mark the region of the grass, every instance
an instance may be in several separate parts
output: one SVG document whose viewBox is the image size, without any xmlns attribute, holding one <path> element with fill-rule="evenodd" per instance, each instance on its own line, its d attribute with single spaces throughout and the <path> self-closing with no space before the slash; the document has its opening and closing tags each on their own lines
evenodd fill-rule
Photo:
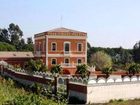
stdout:
<svg viewBox="0 0 140 105">
<path fill-rule="evenodd" d="M 14 81 L 10 79 L 8 79 L 8 80 L 1 77 L 0 78 L 0 105 L 59 105 L 57 104 L 61 105 L 65 105 L 65 103 L 60 102 L 56 102 L 56 100 L 54 99 L 50 99 L 44 96 L 39 95 L 31 92 L 32 91 L 27 91 L 23 88 L 20 87 L 20 88 L 16 86 Z"/>
<path fill-rule="evenodd" d="M 58 101 L 57 102 L 55 98 L 48 98 L 45 96 L 40 95 L 33 93 L 30 91 L 26 91 L 23 87 L 15 85 L 15 82 L 13 80 L 9 79 L 8 80 L 4 78 L 3 79 L 0 75 L 0 105 L 65 105 L 66 103 Z M 99 104 L 90 104 L 93 105 L 140 105 L 140 99 L 128 100 L 124 100 L 120 99 L 118 100 L 110 100 L 110 102 L 109 103 Z M 73 102 L 77 102 L 75 101 L 79 102 L 77 100 L 73 98 L 70 103 L 71 105 L 72 103 Z"/>
<path fill-rule="evenodd" d="M 119 99 L 121 100 L 112 100 L 108 103 L 100 104 L 91 104 L 94 105 L 140 105 L 140 99 L 129 100 L 125 100 Z"/>
</svg>

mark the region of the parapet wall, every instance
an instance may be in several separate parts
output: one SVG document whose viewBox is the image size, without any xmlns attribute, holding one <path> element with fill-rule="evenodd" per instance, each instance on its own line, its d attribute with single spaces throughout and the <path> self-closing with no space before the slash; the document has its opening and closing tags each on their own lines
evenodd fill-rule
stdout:
<svg viewBox="0 0 140 105">
<path fill-rule="evenodd" d="M 2 75 L 4 75 L 10 77 L 15 80 L 19 81 L 21 83 L 25 84 L 30 85 L 34 83 L 38 83 L 46 85 L 49 83 L 53 83 L 50 81 L 54 81 L 54 79 L 51 75 L 47 75 L 46 73 L 46 75 L 44 74 L 40 75 L 42 74 L 38 75 L 40 74 L 36 72 L 37 73 L 31 74 L 27 73 L 23 70 L 17 71 L 11 69 L 5 68 L 3 71 Z M 53 84 L 54 86 L 54 83 Z"/>
<path fill-rule="evenodd" d="M 35 82 L 37 82 L 45 85 L 51 81 L 55 81 L 53 83 L 54 85 L 58 82 L 59 84 L 63 84 L 67 85 L 68 89 L 69 97 L 74 97 L 72 96 L 79 98 L 79 99 L 84 101 L 87 103 L 102 103 L 107 102 L 113 99 L 129 99 L 140 98 L 140 76 L 132 76 L 131 78 L 127 76 L 121 78 L 121 76 L 111 76 L 107 79 L 103 78 L 97 78 L 99 79 L 93 78 L 83 78 L 85 79 L 74 77 L 75 78 L 70 77 L 68 82 L 65 81 L 66 78 L 64 78 L 60 77 L 56 82 L 54 79 L 54 78 L 52 75 L 45 73 L 36 72 L 32 74 L 29 74 L 27 73 L 23 70 L 17 71 L 10 69 L 5 69 L 2 71 L 1 69 L 2 74 L 8 76 L 20 82 L 25 83 L 30 85 L 31 84 Z M 57 88 L 57 85 L 56 86 Z"/>
<path fill-rule="evenodd" d="M 131 99 L 140 98 L 140 77 L 138 76 L 132 76 L 131 78 L 127 76 L 123 78 L 115 78 L 111 77 L 107 79 L 103 78 L 93 79 L 88 80 L 87 79 L 87 83 L 85 82 L 86 80 L 84 79 L 78 78 L 70 79 L 69 88 L 69 97 L 74 97 L 72 96 L 79 98 L 81 100 L 85 101 L 87 103 L 104 103 L 109 101 L 113 99 L 122 99 L 126 100 L 127 99 Z"/>
</svg>

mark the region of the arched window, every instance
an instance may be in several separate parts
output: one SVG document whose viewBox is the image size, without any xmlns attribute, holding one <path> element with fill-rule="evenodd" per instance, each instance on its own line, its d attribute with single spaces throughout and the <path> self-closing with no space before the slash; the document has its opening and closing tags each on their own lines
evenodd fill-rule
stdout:
<svg viewBox="0 0 140 105">
<path fill-rule="evenodd" d="M 56 43 L 54 41 L 51 45 L 51 49 L 52 51 L 56 51 Z"/>
<path fill-rule="evenodd" d="M 78 43 L 77 45 L 77 49 L 78 51 L 82 51 L 82 43 Z"/>
<path fill-rule="evenodd" d="M 56 59 L 52 59 L 51 62 L 52 65 L 58 64 L 57 63 Z"/>
<path fill-rule="evenodd" d="M 82 62 L 82 59 L 78 59 L 77 62 L 79 64 L 83 63 Z"/>
<path fill-rule="evenodd" d="M 67 57 L 65 60 L 65 65 L 68 66 L 70 61 L 69 60 Z"/>
<path fill-rule="evenodd" d="M 65 54 L 69 54 L 70 52 L 70 42 L 64 42 L 64 50 Z"/>
</svg>

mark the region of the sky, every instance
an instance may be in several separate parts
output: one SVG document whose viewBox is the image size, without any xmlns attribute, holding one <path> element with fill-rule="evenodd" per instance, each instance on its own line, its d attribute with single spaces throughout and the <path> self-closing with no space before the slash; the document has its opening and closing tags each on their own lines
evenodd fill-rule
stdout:
<svg viewBox="0 0 140 105">
<path fill-rule="evenodd" d="M 81 31 L 87 32 L 88 36 L 88 42 L 92 45 L 90 46 L 99 47 L 118 47 L 122 46 L 124 48 L 133 48 L 134 44 L 138 41 L 140 40 L 140 0 L 0 0 L 0 28 L 8 28 L 9 23 L 14 23 L 19 25 L 24 34 L 24 38 L 30 37 L 34 37 L 34 34 L 52 29 L 60 27 L 64 27 Z"/>
</svg>

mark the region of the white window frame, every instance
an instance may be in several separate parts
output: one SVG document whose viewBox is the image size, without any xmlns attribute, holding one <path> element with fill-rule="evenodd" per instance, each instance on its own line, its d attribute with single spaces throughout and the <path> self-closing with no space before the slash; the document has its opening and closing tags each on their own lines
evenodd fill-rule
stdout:
<svg viewBox="0 0 140 105">
<path fill-rule="evenodd" d="M 56 58 L 52 58 L 51 59 L 51 65 L 56 65 L 57 64 L 57 59 Z M 56 63 L 56 64 L 52 64 L 52 61 L 55 59 Z"/>
<path fill-rule="evenodd" d="M 77 50 L 78 52 L 82 52 L 83 50 L 83 43 L 77 43 Z M 79 44 L 81 44 L 81 51 L 79 51 Z"/>
<path fill-rule="evenodd" d="M 55 42 L 52 42 L 51 44 L 51 51 L 57 51 L 57 43 Z M 53 44 L 55 43 L 56 47 L 56 50 L 53 50 L 52 47 L 53 49 Z"/>
<path fill-rule="evenodd" d="M 70 58 L 64 58 L 64 63 L 65 65 L 69 65 L 70 63 Z M 66 63 L 65 60 L 68 59 L 69 63 Z"/>
<path fill-rule="evenodd" d="M 64 44 L 64 52 L 66 52 L 65 49 L 65 44 L 69 44 L 69 52 L 71 52 L 71 42 L 67 41 L 65 41 Z"/>
</svg>

